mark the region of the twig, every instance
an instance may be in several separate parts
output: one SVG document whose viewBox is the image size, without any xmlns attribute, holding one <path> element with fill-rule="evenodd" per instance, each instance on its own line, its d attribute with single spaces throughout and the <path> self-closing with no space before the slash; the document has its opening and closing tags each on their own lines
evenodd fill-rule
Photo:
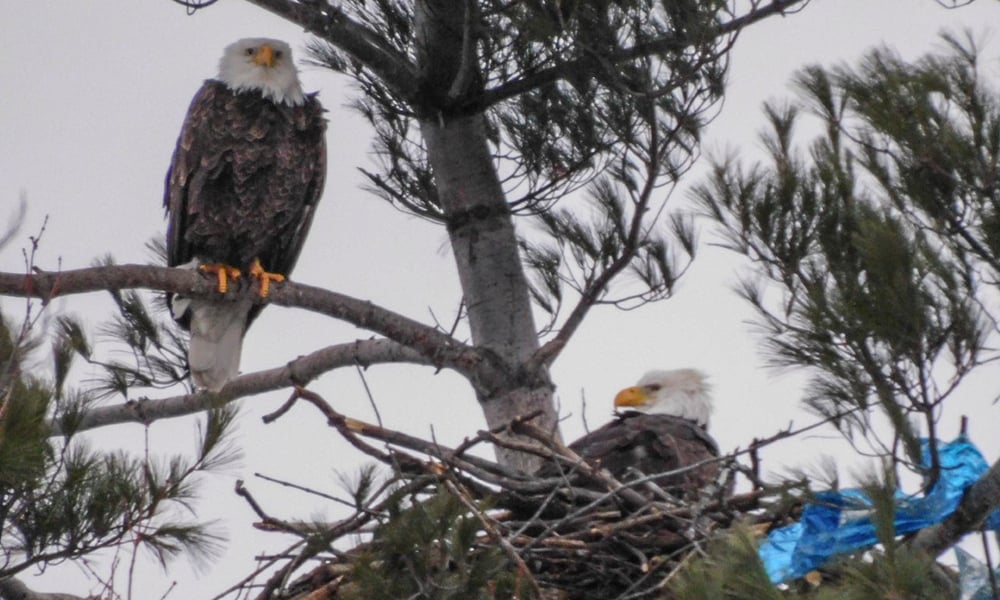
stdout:
<svg viewBox="0 0 1000 600">
<path fill-rule="evenodd" d="M 255 513 L 261 519 L 261 523 L 255 524 L 255 528 L 266 531 L 272 531 L 277 530 L 282 531 L 300 536 L 307 534 L 289 523 L 276 518 L 272 517 L 266 513 L 245 486 L 243 480 L 237 480 L 235 486 L 234 490 L 236 494 L 244 499 Z"/>
<path fill-rule="evenodd" d="M 367 398 L 376 418 L 377 423 L 380 427 L 384 425 L 376 402 L 370 388 L 362 368 L 360 364 L 355 364 L 356 371 L 363 385 Z"/>
<path fill-rule="evenodd" d="M 270 424 L 286 414 L 295 404 L 299 397 L 296 390 L 295 392 L 294 390 L 287 400 L 276 410 L 271 413 L 265 414 L 261 419 L 263 423 Z M 295 386 L 297 390 L 299 386 Z"/>
<path fill-rule="evenodd" d="M 280 560 L 278 557 L 265 560 L 263 564 L 241 580 L 212 598 L 211 600 L 219 600 L 233 592 L 246 588 L 254 579 Z M 287 549 L 284 553 L 288 553 L 297 548 L 305 544 L 306 540 L 298 540 Z"/>
<path fill-rule="evenodd" d="M 328 500 L 338 503 L 353 509 L 357 509 L 356 504 L 338 497 L 304 486 L 287 481 L 274 478 L 255 471 L 254 476 L 269 482 L 296 490 Z"/>
<path fill-rule="evenodd" d="M 536 598 L 543 598 L 542 593 L 537 582 L 521 556 L 505 537 L 499 533 L 496 522 L 483 513 L 468 496 L 466 492 L 458 488 L 453 481 L 445 480 L 444 485 L 452 494 L 458 500 L 477 518 L 489 538 L 502 549 L 510 561 L 515 565 L 522 576 L 526 577 Z"/>
</svg>

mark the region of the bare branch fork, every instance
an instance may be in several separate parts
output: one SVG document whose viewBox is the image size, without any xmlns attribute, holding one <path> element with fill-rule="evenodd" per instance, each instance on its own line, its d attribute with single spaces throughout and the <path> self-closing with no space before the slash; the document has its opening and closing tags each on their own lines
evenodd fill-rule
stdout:
<svg viewBox="0 0 1000 600">
<path fill-rule="evenodd" d="M 277 305 L 300 308 L 342 320 L 386 337 L 419 354 L 426 363 L 460 372 L 478 389 L 488 396 L 507 385 L 508 375 L 498 360 L 434 328 L 369 302 L 320 288 L 287 281 L 271 290 L 268 301 Z M 46 303 L 59 296 L 100 291 L 112 291 L 134 288 L 166 291 L 192 297 L 235 301 L 249 295 L 256 295 L 256 291 L 244 286 L 221 297 L 210 280 L 190 270 L 140 265 L 116 265 L 95 267 L 58 272 L 0 273 L 0 295 L 41 298 Z"/>
<path fill-rule="evenodd" d="M 282 366 L 237 377 L 217 393 L 204 391 L 164 398 L 135 400 L 120 404 L 89 409 L 69 426 L 57 419 L 48 423 L 53 436 L 124 423 L 135 423 L 147 425 L 158 420 L 194 414 L 243 398 L 310 382 L 322 374 L 337 368 L 389 363 L 433 364 L 418 353 L 391 340 L 371 339 L 330 346 L 297 358 Z"/>
<path fill-rule="evenodd" d="M 148 289 L 172 292 L 189 297 L 235 301 L 257 293 L 242 285 L 240 291 L 220 296 L 215 290 L 214 282 L 191 270 L 141 265 L 115 265 L 56 272 L 37 272 L 30 274 L 0 273 L 0 295 L 41 298 L 45 303 L 58 296 L 100 291 L 114 291 L 132 288 Z M 274 287 L 267 300 L 277 305 L 301 308 L 340 319 L 395 340 L 440 361 L 442 365 L 463 370 L 477 364 L 481 360 L 471 348 L 431 327 L 368 302 L 327 290 L 293 282 Z"/>
<path fill-rule="evenodd" d="M 651 122 L 647 151 L 650 157 L 644 163 L 645 177 L 643 188 L 634 202 L 634 210 L 622 251 L 618 257 L 581 291 L 581 296 L 576 306 L 562 325 L 558 334 L 536 351 L 529 362 L 529 370 L 537 369 L 542 365 L 551 365 L 556 359 L 583 322 L 589 311 L 606 291 L 614 278 L 618 276 L 631 262 L 637 252 L 642 239 L 642 230 L 645 214 L 649 207 L 651 196 L 656 187 L 658 176 L 660 153 L 659 135 L 655 122 Z M 645 115 L 651 121 L 655 121 L 655 115 Z"/>
<path fill-rule="evenodd" d="M 342 320 L 381 335 L 389 339 L 363 341 L 327 348 L 276 369 L 241 377 L 227 385 L 218 396 L 202 393 L 148 402 L 134 403 L 94 410 L 86 416 L 82 426 L 89 427 L 125 422 L 142 422 L 204 410 L 215 403 L 309 381 L 325 371 L 349 364 L 406 362 L 452 369 L 463 375 L 483 398 L 498 397 L 518 384 L 512 367 L 490 351 L 470 346 L 435 328 L 366 301 L 308 285 L 287 282 L 274 287 L 268 299 L 273 304 L 301 308 Z M 257 292 L 253 286 L 241 283 L 225 295 L 218 294 L 212 281 L 191 270 L 139 265 L 115 265 L 56 272 L 0 273 L 0 295 L 41 298 L 44 304 L 59 296 L 100 291 L 114 291 L 137 288 L 172 292 L 183 296 L 231 301 L 256 296 Z M 54 431 L 63 431 L 58 424 Z"/>
</svg>

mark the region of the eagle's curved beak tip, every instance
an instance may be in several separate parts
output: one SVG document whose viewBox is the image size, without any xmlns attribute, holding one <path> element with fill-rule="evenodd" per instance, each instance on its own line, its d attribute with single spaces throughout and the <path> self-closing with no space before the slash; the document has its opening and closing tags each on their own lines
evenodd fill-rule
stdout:
<svg viewBox="0 0 1000 600">
<path fill-rule="evenodd" d="M 614 405 L 616 408 L 641 406 L 647 403 L 648 399 L 648 394 L 640 387 L 634 386 L 622 390 L 617 394 L 614 400 Z"/>
</svg>

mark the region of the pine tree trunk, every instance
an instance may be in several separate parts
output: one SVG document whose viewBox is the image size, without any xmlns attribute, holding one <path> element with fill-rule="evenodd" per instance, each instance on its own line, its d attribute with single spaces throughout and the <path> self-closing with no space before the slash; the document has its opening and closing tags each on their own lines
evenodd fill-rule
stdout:
<svg viewBox="0 0 1000 600">
<path fill-rule="evenodd" d="M 511 365 L 519 364 L 538 348 L 538 344 L 525 277 L 520 259 L 512 220 L 487 148 L 480 114 L 452 120 L 442 125 L 430 122 L 422 123 L 422 132 L 427 144 L 439 196 L 449 220 L 448 230 L 468 311 L 472 336 L 476 344 L 490 349 Z"/>
<path fill-rule="evenodd" d="M 441 205 L 446 215 L 450 240 L 464 295 L 473 343 L 498 357 L 511 377 L 502 385 L 485 392 L 479 385 L 478 397 L 490 428 L 505 424 L 513 418 L 540 409 L 544 412 L 537 424 L 555 432 L 557 424 L 548 372 L 525 373 L 522 367 L 539 346 L 526 278 L 522 266 L 513 224 L 486 138 L 483 114 L 448 114 L 447 106 L 457 104 L 460 97 L 482 86 L 475 62 L 476 53 L 469 50 L 473 33 L 467 24 L 474 21 L 465 11 L 475 9 L 475 3 L 460 3 L 449 0 L 425 0 L 416 4 L 416 23 L 419 64 L 425 111 L 420 122 Z M 533 471 L 538 461 L 530 455 L 498 449 L 498 458 L 503 464 Z"/>
<path fill-rule="evenodd" d="M 473 342 L 477 346 L 490 351 L 503 361 L 511 377 L 501 389 L 489 397 L 480 391 L 479 398 L 489 428 L 499 426 L 520 415 L 539 409 L 545 412 L 537 424 L 549 430 L 556 430 L 556 420 L 551 387 L 546 373 L 523 373 L 521 367 L 539 347 L 526 279 L 521 263 L 513 223 L 487 145 L 481 115 L 471 115 L 444 122 L 423 121 L 421 127 L 434 173 L 438 194 L 449 221 L 449 236 L 463 291 Z M 532 456 L 498 450 L 498 458 L 502 463 L 532 471 L 537 464 Z"/>
</svg>

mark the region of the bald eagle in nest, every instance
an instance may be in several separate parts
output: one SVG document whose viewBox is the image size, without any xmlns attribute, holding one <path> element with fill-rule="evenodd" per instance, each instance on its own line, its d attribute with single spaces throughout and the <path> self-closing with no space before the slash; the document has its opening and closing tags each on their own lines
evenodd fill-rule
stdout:
<svg viewBox="0 0 1000 600">
<path fill-rule="evenodd" d="M 614 402 L 617 413 L 613 421 L 571 443 L 569 447 L 590 464 L 607 470 L 617 479 L 624 482 L 645 476 L 672 471 L 719 457 L 718 443 L 706 432 L 712 409 L 710 387 L 703 373 L 692 368 L 666 371 L 649 371 L 636 384 L 616 394 Z M 718 461 L 709 463 L 681 473 L 652 478 L 655 484 L 675 497 L 693 499 L 700 489 L 717 480 L 721 471 Z M 636 490 L 645 493 L 645 488 L 640 485 Z"/>
<path fill-rule="evenodd" d="M 248 326 L 260 312 L 272 282 L 283 281 L 296 263 L 323 189 L 326 163 L 324 111 L 314 94 L 303 94 L 289 45 L 277 40 L 257 38 L 240 40 L 226 48 L 220 63 L 218 79 L 208 79 L 196 94 L 188 110 L 166 178 L 164 202 L 169 221 L 167 232 L 168 265 L 198 268 L 217 277 L 219 293 L 226 293 L 230 281 L 246 275 L 258 283 L 259 298 L 235 301 L 194 299 L 167 296 L 174 319 L 191 334 L 188 360 L 194 384 L 215 392 L 238 373 L 243 338 Z"/>
</svg>

